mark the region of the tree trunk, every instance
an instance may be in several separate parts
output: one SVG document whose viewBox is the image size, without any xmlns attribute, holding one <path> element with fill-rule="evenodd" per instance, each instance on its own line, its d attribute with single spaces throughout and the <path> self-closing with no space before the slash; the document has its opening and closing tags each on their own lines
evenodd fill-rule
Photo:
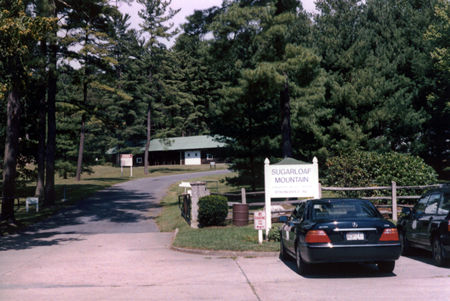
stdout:
<svg viewBox="0 0 450 301">
<path fill-rule="evenodd" d="M 281 118 L 281 122 L 282 144 L 282 154 L 284 158 L 288 157 L 292 157 L 291 129 L 290 118 L 290 98 L 287 77 L 286 78 L 284 89 L 280 94 Z"/>
<path fill-rule="evenodd" d="M 2 200 L 2 205 L 1 220 L 15 222 L 14 209 L 14 202 L 16 183 L 16 169 L 19 141 L 20 120 L 21 106 L 19 93 L 14 85 L 12 90 L 9 94 L 7 100 L 7 120 L 6 135 L 4 159 L 3 177 Z"/>
<path fill-rule="evenodd" d="M 80 134 L 79 148 L 78 155 L 77 165 L 76 176 L 76 180 L 79 181 L 81 180 L 82 165 L 83 159 L 84 146 L 85 138 L 85 114 L 82 115 Z M 83 101 L 85 105 L 87 102 L 87 86 L 88 86 L 87 82 L 84 82 L 83 87 Z"/>
<path fill-rule="evenodd" d="M 35 192 L 35 196 L 41 198 L 45 198 L 45 153 L 46 145 L 45 147 L 46 131 L 46 85 L 43 83 L 40 88 L 39 94 L 38 123 L 38 148 L 36 156 L 37 166 L 38 171 L 37 176 L 37 180 Z M 41 55 L 45 58 L 47 55 L 47 43 L 45 39 L 40 41 Z"/>
<path fill-rule="evenodd" d="M 83 115 L 82 119 L 80 133 L 80 138 L 79 147 L 77 164 L 76 179 L 78 181 L 82 180 L 81 179 L 82 164 L 83 158 L 84 147 L 85 135 L 85 118 Z"/>
<path fill-rule="evenodd" d="M 47 121 L 48 125 L 47 133 L 46 166 L 46 178 L 45 193 L 44 206 L 52 206 L 55 202 L 55 164 L 56 142 L 56 116 L 55 118 L 56 110 L 55 105 L 56 101 L 57 85 L 56 67 L 57 59 L 57 47 L 53 42 L 49 49 L 51 50 L 50 57 L 50 63 L 48 83 L 47 110 L 48 117 Z"/>
<path fill-rule="evenodd" d="M 149 155 L 149 151 L 151 135 L 151 109 L 149 104 L 147 114 L 147 137 L 146 144 L 144 152 L 144 174 L 147 175 L 148 175 Z"/>
<path fill-rule="evenodd" d="M 46 107 L 45 109 L 46 104 L 45 99 L 46 95 L 45 90 L 46 92 L 45 86 L 42 85 L 39 97 L 38 120 L 38 148 L 36 158 L 38 171 L 37 178 L 36 188 L 35 192 L 35 196 L 40 198 L 44 196 L 45 190 L 44 192 L 45 168 L 45 154 L 46 146 L 45 148 L 46 128 Z"/>
</svg>

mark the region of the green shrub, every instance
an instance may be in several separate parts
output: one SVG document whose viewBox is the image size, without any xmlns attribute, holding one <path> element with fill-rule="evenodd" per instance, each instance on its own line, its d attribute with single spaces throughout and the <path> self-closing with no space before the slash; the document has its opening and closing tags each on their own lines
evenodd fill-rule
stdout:
<svg viewBox="0 0 450 301">
<path fill-rule="evenodd" d="M 217 226 L 224 225 L 228 212 L 228 208 L 227 197 L 215 195 L 211 195 L 200 198 L 198 203 L 199 207 L 198 218 L 201 227 L 212 226 Z"/>
<path fill-rule="evenodd" d="M 330 158 L 326 161 L 327 173 L 325 180 L 327 186 L 350 187 L 379 186 L 390 186 L 393 180 L 400 186 L 408 186 L 434 184 L 437 182 L 437 175 L 433 168 L 427 165 L 420 157 L 392 152 L 382 154 L 371 152 L 356 151 L 350 153 Z M 365 196 L 369 194 L 373 195 L 374 191 L 368 192 L 347 192 L 342 194 L 348 196 Z M 416 194 L 418 191 L 410 191 L 403 190 L 398 194 Z M 378 190 L 378 194 L 383 193 Z"/>
<path fill-rule="evenodd" d="M 268 241 L 272 241 L 279 242 L 281 238 L 280 235 L 280 228 L 273 225 L 269 232 L 268 239 Z"/>
</svg>

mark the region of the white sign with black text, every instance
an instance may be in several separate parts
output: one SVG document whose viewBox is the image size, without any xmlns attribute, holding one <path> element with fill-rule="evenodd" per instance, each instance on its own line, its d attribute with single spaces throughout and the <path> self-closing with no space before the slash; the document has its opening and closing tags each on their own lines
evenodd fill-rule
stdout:
<svg viewBox="0 0 450 301">
<path fill-rule="evenodd" d="M 320 189 L 319 178 L 318 161 L 315 156 L 313 159 L 313 164 L 308 164 L 270 165 L 270 161 L 266 157 L 265 164 L 265 204 L 266 226 L 266 236 L 271 228 L 271 198 L 296 198 L 300 197 L 305 198 L 320 198 Z"/>
<path fill-rule="evenodd" d="M 121 171 L 121 176 L 123 176 L 123 167 L 130 167 L 130 177 L 132 177 L 133 158 L 133 155 L 131 154 L 122 154 L 120 155 Z"/>
</svg>

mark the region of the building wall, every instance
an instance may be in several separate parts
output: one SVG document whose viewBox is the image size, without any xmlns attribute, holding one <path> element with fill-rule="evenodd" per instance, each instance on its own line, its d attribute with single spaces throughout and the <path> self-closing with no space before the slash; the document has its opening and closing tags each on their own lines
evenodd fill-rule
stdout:
<svg viewBox="0 0 450 301">
<path fill-rule="evenodd" d="M 201 165 L 201 151 L 199 150 L 194 150 L 190 151 L 185 151 L 184 154 L 184 164 L 187 165 Z"/>
<path fill-rule="evenodd" d="M 185 159 L 185 151 L 161 151 L 157 152 L 149 152 L 149 161 L 150 165 L 187 165 Z M 224 161 L 221 149 L 204 149 L 196 151 L 200 153 L 200 157 L 199 157 L 201 164 L 210 164 L 210 162 L 223 163 Z M 144 153 L 140 154 L 133 155 L 133 166 L 144 166 Z M 119 155 L 111 155 L 110 161 L 117 166 L 121 166 L 120 165 Z"/>
</svg>

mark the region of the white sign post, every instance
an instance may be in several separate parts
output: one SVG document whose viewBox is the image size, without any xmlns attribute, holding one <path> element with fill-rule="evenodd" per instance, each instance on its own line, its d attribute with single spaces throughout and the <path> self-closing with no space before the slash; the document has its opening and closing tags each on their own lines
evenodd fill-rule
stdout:
<svg viewBox="0 0 450 301">
<path fill-rule="evenodd" d="M 269 159 L 265 158 L 265 204 L 266 226 L 266 236 L 271 228 L 271 198 L 311 197 L 314 198 L 320 198 L 319 174 L 318 169 L 318 161 L 315 156 L 313 159 L 313 164 L 290 164 L 284 165 L 280 164 L 270 165 Z"/>
<path fill-rule="evenodd" d="M 263 230 L 266 228 L 265 213 L 264 211 L 256 211 L 254 214 L 254 224 L 255 230 L 258 230 L 258 240 L 259 244 L 262 244 L 263 238 L 262 230 Z"/>
<path fill-rule="evenodd" d="M 123 176 L 123 167 L 130 167 L 130 177 L 134 176 L 132 175 L 133 159 L 133 155 L 131 154 L 122 154 L 120 155 L 121 169 L 121 176 Z"/>
</svg>

